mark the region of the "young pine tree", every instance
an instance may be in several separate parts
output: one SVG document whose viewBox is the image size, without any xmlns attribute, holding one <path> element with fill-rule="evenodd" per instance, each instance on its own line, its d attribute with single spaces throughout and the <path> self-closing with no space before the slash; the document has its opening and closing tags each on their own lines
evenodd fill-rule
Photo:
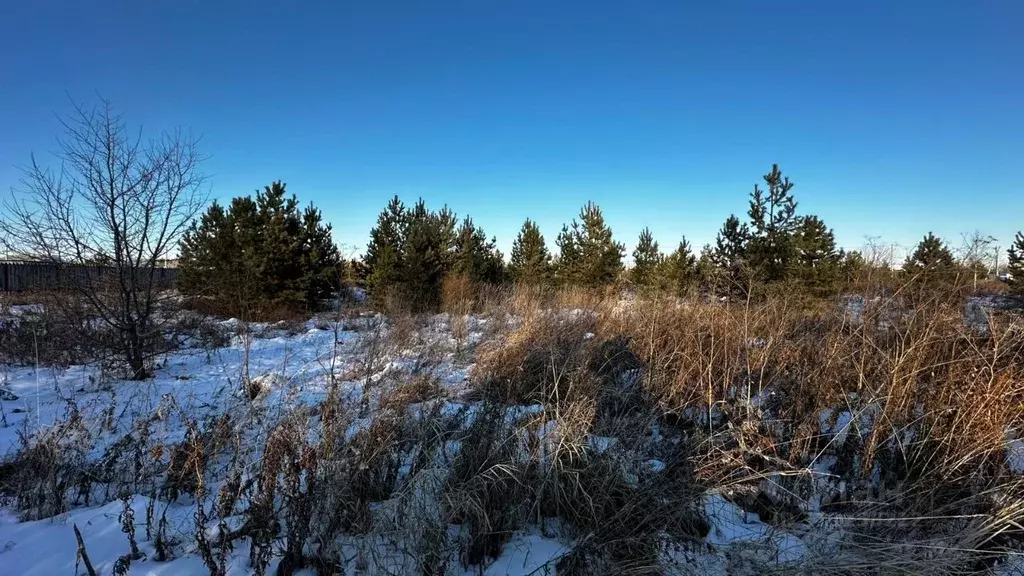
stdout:
<svg viewBox="0 0 1024 576">
<path fill-rule="evenodd" d="M 403 277 L 403 263 L 402 259 L 408 224 L 408 216 L 406 208 L 396 195 L 379 216 L 375 227 L 371 229 L 370 240 L 366 253 L 363 257 L 366 276 L 366 287 L 370 295 L 378 305 L 384 304 L 387 292 L 398 287 Z"/>
<path fill-rule="evenodd" d="M 771 172 L 762 176 L 768 188 L 766 193 L 755 184 L 750 201 L 748 213 L 751 223 L 751 233 L 748 252 L 749 263 L 759 274 L 762 279 L 769 282 L 784 280 L 791 267 L 795 252 L 793 244 L 793 235 L 798 224 L 796 213 L 796 203 L 790 192 L 794 185 L 788 177 L 784 177 L 777 164 L 773 164 Z"/>
<path fill-rule="evenodd" d="M 223 259 L 223 264 L 229 265 L 241 264 L 241 251 L 235 243 L 235 236 L 229 232 L 231 224 L 228 213 L 215 200 L 198 221 L 194 221 L 180 242 L 179 267 L 177 281 L 179 289 L 186 294 L 200 294 L 206 291 L 213 293 L 220 293 L 223 287 L 214 285 L 218 263 Z"/>
<path fill-rule="evenodd" d="M 548 251 L 538 226 L 528 218 L 524 223 L 517 237 L 513 243 L 508 271 L 510 277 L 514 282 L 524 284 L 545 284 L 551 280 L 551 257 Z"/>
<path fill-rule="evenodd" d="M 717 285 L 723 269 L 716 264 L 716 250 L 709 244 L 704 244 L 701 249 L 700 254 L 697 260 L 697 276 L 703 289 L 711 291 L 712 286 Z"/>
<path fill-rule="evenodd" d="M 793 235 L 794 255 L 793 272 L 808 288 L 817 293 L 823 293 L 832 289 L 838 279 L 840 255 L 836 250 L 834 234 L 819 217 L 811 215 L 800 218 Z"/>
<path fill-rule="evenodd" d="M 457 232 L 452 269 L 452 273 L 465 276 L 474 282 L 496 284 L 502 282 L 504 269 L 502 254 L 496 249 L 496 238 L 488 240 L 482 228 L 474 225 L 472 219 L 467 215 Z"/>
<path fill-rule="evenodd" d="M 296 196 L 287 196 L 284 183 L 277 182 L 256 193 L 255 201 L 252 197 L 235 197 L 226 211 L 215 202 L 198 222 L 194 222 L 182 240 L 180 270 L 182 292 L 187 295 L 208 297 L 227 313 L 241 314 L 257 312 L 257 308 L 284 307 L 307 310 L 314 308 L 337 287 L 340 257 L 331 237 L 331 227 L 322 223 L 319 211 L 312 206 L 300 213 Z"/>
<path fill-rule="evenodd" d="M 867 261 L 864 256 L 860 251 L 854 250 L 847 252 L 841 250 L 839 258 L 839 273 L 842 279 L 849 282 L 858 278 L 868 265 Z"/>
<path fill-rule="evenodd" d="M 691 252 L 689 243 L 684 237 L 674 251 L 661 262 L 658 272 L 659 283 L 664 290 L 677 296 L 684 296 L 696 285 L 698 277 L 698 260 Z"/>
<path fill-rule="evenodd" d="M 625 252 L 624 244 L 614 241 L 611 228 L 606 224 L 599 206 L 595 203 L 589 201 L 581 210 L 578 222 L 574 220 L 572 224 L 573 243 L 577 251 L 575 268 L 572 280 L 575 284 L 588 287 L 599 287 L 609 285 L 616 281 L 623 268 L 622 259 Z"/>
<path fill-rule="evenodd" d="M 1013 243 L 1008 251 L 1008 262 L 1007 271 L 1010 277 L 1010 285 L 1014 292 L 1018 294 L 1024 295 L 1024 233 L 1017 232 Z"/>
<path fill-rule="evenodd" d="M 925 281 L 950 280 L 956 273 L 956 263 L 952 252 L 943 241 L 929 232 L 917 246 L 912 254 L 907 257 L 903 266 L 903 270 L 908 276 L 910 280 Z"/>
<path fill-rule="evenodd" d="M 640 234 L 637 246 L 633 252 L 634 264 L 632 271 L 632 282 L 638 289 L 648 289 L 654 286 L 657 279 L 657 271 L 664 258 L 659 249 L 658 244 L 654 239 L 649 229 L 645 227 Z"/>
<path fill-rule="evenodd" d="M 751 239 L 750 229 L 746 223 L 742 223 L 735 215 L 730 215 L 725 222 L 717 235 L 715 247 L 711 255 L 712 261 L 716 269 L 713 275 L 703 277 L 708 290 L 716 292 L 723 291 L 729 293 L 744 293 L 747 289 L 747 270 Z"/>
<path fill-rule="evenodd" d="M 332 229 L 330 224 L 323 225 L 321 211 L 310 204 L 302 213 L 302 228 L 300 288 L 305 297 L 307 309 L 315 309 L 320 301 L 326 299 L 339 289 L 345 268 L 338 250 L 332 239 Z"/>
<path fill-rule="evenodd" d="M 570 285 L 577 282 L 580 275 L 581 261 L 580 247 L 577 241 L 578 224 L 574 221 L 571 229 L 568 225 L 564 225 L 556 238 L 556 245 L 559 249 L 559 253 L 553 264 L 553 271 L 558 284 L 563 286 Z"/>
<path fill-rule="evenodd" d="M 730 215 L 724 223 L 717 235 L 713 256 L 716 265 L 726 270 L 736 268 L 746 259 L 748 244 L 750 237 L 749 227 L 745 223 L 741 223 L 735 215 Z"/>
<path fill-rule="evenodd" d="M 454 265 L 455 255 L 457 251 L 458 233 L 457 229 L 458 223 L 457 215 L 446 205 L 433 214 L 439 237 L 439 243 L 442 253 L 442 266 L 444 274 L 449 273 Z"/>
<path fill-rule="evenodd" d="M 446 208 L 438 212 L 431 212 L 426 209 L 425 203 L 421 198 L 407 216 L 407 229 L 401 257 L 402 266 L 401 283 L 404 297 L 414 311 L 424 311 L 436 309 L 440 303 L 440 294 L 443 278 L 450 271 L 454 261 L 454 248 L 458 238 L 455 229 L 456 220 L 454 214 Z"/>
</svg>

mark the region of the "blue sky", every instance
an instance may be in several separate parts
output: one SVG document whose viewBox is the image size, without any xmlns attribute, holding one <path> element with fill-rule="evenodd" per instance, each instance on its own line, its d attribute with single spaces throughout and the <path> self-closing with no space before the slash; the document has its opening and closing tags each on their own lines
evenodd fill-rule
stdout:
<svg viewBox="0 0 1024 576">
<path fill-rule="evenodd" d="M 1006 243 L 1024 224 L 1024 36 L 1024 4 L 1018 0 L 811 2 L 805 0 L 685 2 L 530 1 L 265 3 L 261 2 L 38 2 L 5 3 L 0 15 L 0 189 L 17 184 L 16 165 L 54 148 L 58 113 L 68 110 L 68 95 L 87 102 L 98 92 L 114 101 L 130 122 L 150 130 L 184 126 L 202 134 L 213 198 L 229 199 L 281 178 L 304 202 L 314 200 L 334 226 L 336 240 L 361 252 L 376 215 L 393 194 L 470 214 L 507 250 L 524 217 L 536 219 L 549 242 L 587 199 L 599 202 L 617 237 L 632 249 L 639 229 L 648 224 L 662 244 L 673 245 L 683 233 L 698 245 L 709 241 L 729 213 L 744 213 L 751 186 L 777 161 L 793 181 L 801 212 L 819 214 L 835 230 L 841 246 L 857 247 L 869 236 L 909 245 L 930 229 L 958 244 L 961 233 L 979 228 Z"/>
</svg>

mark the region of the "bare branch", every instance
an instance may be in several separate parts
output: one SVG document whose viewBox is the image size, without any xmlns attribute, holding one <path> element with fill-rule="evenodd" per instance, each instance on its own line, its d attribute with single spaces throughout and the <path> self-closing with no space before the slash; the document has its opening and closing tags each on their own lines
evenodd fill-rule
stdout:
<svg viewBox="0 0 1024 576">
<path fill-rule="evenodd" d="M 155 281 L 155 267 L 173 254 L 187 227 L 205 203 L 203 188 L 205 179 L 198 167 L 204 159 L 198 152 L 198 138 L 179 130 L 146 140 L 141 130 L 132 133 L 109 101 L 101 98 L 98 106 L 90 108 L 72 101 L 72 113 L 60 119 L 63 133 L 58 139 L 59 171 L 46 168 L 33 156 L 29 165 L 22 169 L 21 185 L 3 205 L 6 214 L 0 219 L 0 243 L 8 252 L 61 265 L 113 268 L 113 274 L 86 273 L 68 288 L 74 289 L 89 306 L 91 313 L 118 336 L 135 377 L 142 377 L 148 340 L 155 334 L 153 313 L 159 291 Z"/>
</svg>

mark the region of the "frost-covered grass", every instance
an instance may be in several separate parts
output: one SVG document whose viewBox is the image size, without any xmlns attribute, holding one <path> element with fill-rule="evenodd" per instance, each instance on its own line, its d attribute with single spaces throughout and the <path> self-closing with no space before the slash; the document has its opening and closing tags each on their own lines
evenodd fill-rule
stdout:
<svg viewBox="0 0 1024 576">
<path fill-rule="evenodd" d="M 982 337 L 955 318 L 920 309 L 896 323 L 865 304 L 855 319 L 811 316 L 779 304 L 752 309 L 639 300 L 628 303 L 561 297 L 580 309 L 510 304 L 486 314 L 385 317 L 368 313 L 317 317 L 300 326 L 217 322 L 217 330 L 229 336 L 220 348 L 200 338 L 161 358 L 154 378 L 140 383 L 112 379 L 97 366 L 0 366 L 5 424 L 0 430 L 0 487 L 5 495 L 0 526 L 0 574 L 73 573 L 76 569 L 76 525 L 97 573 L 111 574 L 119 560 L 133 574 L 405 574 L 524 574 L 646 572 L 717 574 L 966 572 L 1014 569 L 1023 519 L 1021 338 L 1015 326 L 998 326 Z M 131 559 L 130 526 L 141 555 Z"/>
</svg>

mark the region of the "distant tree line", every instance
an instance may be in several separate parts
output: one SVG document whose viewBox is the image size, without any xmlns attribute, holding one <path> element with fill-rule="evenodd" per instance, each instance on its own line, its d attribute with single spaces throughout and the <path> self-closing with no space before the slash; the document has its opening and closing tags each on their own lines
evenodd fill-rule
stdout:
<svg viewBox="0 0 1024 576">
<path fill-rule="evenodd" d="M 73 113 L 63 119 L 64 135 L 58 139 L 60 170 L 32 161 L 24 170 L 21 188 L 0 210 L 0 245 L 9 253 L 56 266 L 102 266 L 114 272 L 71 283 L 78 297 L 56 299 L 56 309 L 71 325 L 103 328 L 83 330 L 81 336 L 112 350 L 130 378 L 145 379 L 165 345 L 164 331 L 170 316 L 161 312 L 175 300 L 157 278 L 156 268 L 179 251 L 178 286 L 185 297 L 231 314 L 268 315 L 281 310 L 306 312 L 317 309 L 347 282 L 360 283 L 378 305 L 399 302 L 417 311 L 438 308 L 445 279 L 456 278 L 475 285 L 516 284 L 599 289 L 614 285 L 681 296 L 694 293 L 750 296 L 752 286 L 782 285 L 828 296 L 865 271 L 891 273 L 886 262 L 837 249 L 833 232 L 816 214 L 800 214 L 790 181 L 775 164 L 750 194 L 745 218 L 729 215 L 713 241 L 696 252 L 684 236 L 666 255 L 647 227 L 641 232 L 628 270 L 624 264 L 625 246 L 615 238 L 599 206 L 589 201 L 557 234 L 552 250 L 535 221 L 524 221 L 507 262 L 491 237 L 467 215 L 461 222 L 447 206 L 431 211 L 422 199 L 408 208 L 395 196 L 380 214 L 363 258 L 345 262 L 332 239 L 332 230 L 314 205 L 302 206 L 280 181 L 223 206 L 215 202 L 205 210 L 204 177 L 196 140 L 176 131 L 151 140 L 134 137 L 108 101 L 94 108 L 75 104 Z M 970 277 L 976 285 L 989 269 L 986 259 L 994 239 L 975 233 L 958 259 L 946 242 L 929 232 L 903 262 L 900 283 L 927 286 Z M 1009 248 L 1006 272 L 1011 289 L 1024 296 L 1024 233 L 1018 232 Z"/>
<path fill-rule="evenodd" d="M 467 218 L 458 234 L 453 233 L 455 218 L 447 207 L 436 213 L 428 212 L 421 201 L 410 211 L 395 197 L 381 214 L 371 234 L 370 245 L 362 261 L 365 284 L 375 299 L 401 294 L 429 308 L 436 304 L 442 279 L 452 274 L 464 275 L 479 283 L 513 282 L 519 284 L 597 288 L 621 283 L 643 292 L 659 292 L 682 296 L 699 292 L 720 295 L 748 295 L 752 286 L 790 285 L 817 296 L 827 296 L 857 276 L 864 268 L 883 264 L 867 261 L 861 252 L 838 249 L 833 230 L 816 214 L 801 214 L 793 192 L 794 184 L 775 164 L 750 194 L 745 220 L 733 214 L 726 219 L 712 244 L 706 244 L 696 255 L 685 235 L 669 253 L 662 252 L 650 229 L 644 228 L 632 253 L 633 267 L 624 267 L 625 246 L 615 239 L 598 205 L 589 201 L 571 222 L 563 226 L 555 239 L 555 251 L 550 250 L 536 222 L 527 218 L 514 242 L 508 263 L 504 263 L 494 243 Z M 929 232 L 902 265 L 902 279 L 917 284 L 947 282 L 972 269 L 986 271 L 976 243 L 960 261 L 946 243 Z M 1019 287 L 1024 281 L 1024 241 L 1020 233 L 1011 251 L 1009 269 Z M 422 237 L 414 241 L 412 230 Z"/>
<path fill-rule="evenodd" d="M 286 196 L 284 183 L 276 182 L 251 197 L 236 197 L 226 209 L 215 202 L 187 232 L 181 243 L 180 286 L 185 295 L 215 299 L 225 305 L 243 302 L 312 310 L 335 292 L 346 278 L 365 287 L 372 301 L 383 309 L 397 304 L 415 311 L 435 310 L 440 306 L 445 279 L 457 278 L 476 286 L 508 284 L 599 289 L 616 284 L 644 293 L 659 293 L 682 297 L 698 294 L 750 297 L 752 288 L 784 285 L 819 297 L 833 294 L 866 269 L 888 264 L 868 261 L 861 252 L 838 249 L 833 231 L 818 215 L 801 213 L 793 192 L 794 184 L 775 164 L 750 193 L 744 219 L 733 213 L 724 221 L 714 241 L 696 251 L 684 235 L 666 254 L 648 227 L 642 230 L 632 254 L 632 268 L 625 267 L 626 246 L 615 238 L 598 204 L 589 202 L 556 234 L 552 250 L 536 222 L 527 218 L 514 240 L 507 262 L 491 237 L 468 215 L 461 219 L 446 205 L 434 211 L 421 199 L 410 206 L 394 196 L 378 216 L 363 257 L 344 263 L 331 239 L 331 230 L 313 205 L 300 209 L 296 196 Z M 975 280 L 988 272 L 983 258 L 988 241 L 977 234 L 960 260 L 944 241 L 929 232 L 902 263 L 901 281 L 928 287 L 973 273 Z M 1024 293 L 1024 235 L 1018 233 L 1009 253 L 1008 270 L 1013 288 Z"/>
</svg>

